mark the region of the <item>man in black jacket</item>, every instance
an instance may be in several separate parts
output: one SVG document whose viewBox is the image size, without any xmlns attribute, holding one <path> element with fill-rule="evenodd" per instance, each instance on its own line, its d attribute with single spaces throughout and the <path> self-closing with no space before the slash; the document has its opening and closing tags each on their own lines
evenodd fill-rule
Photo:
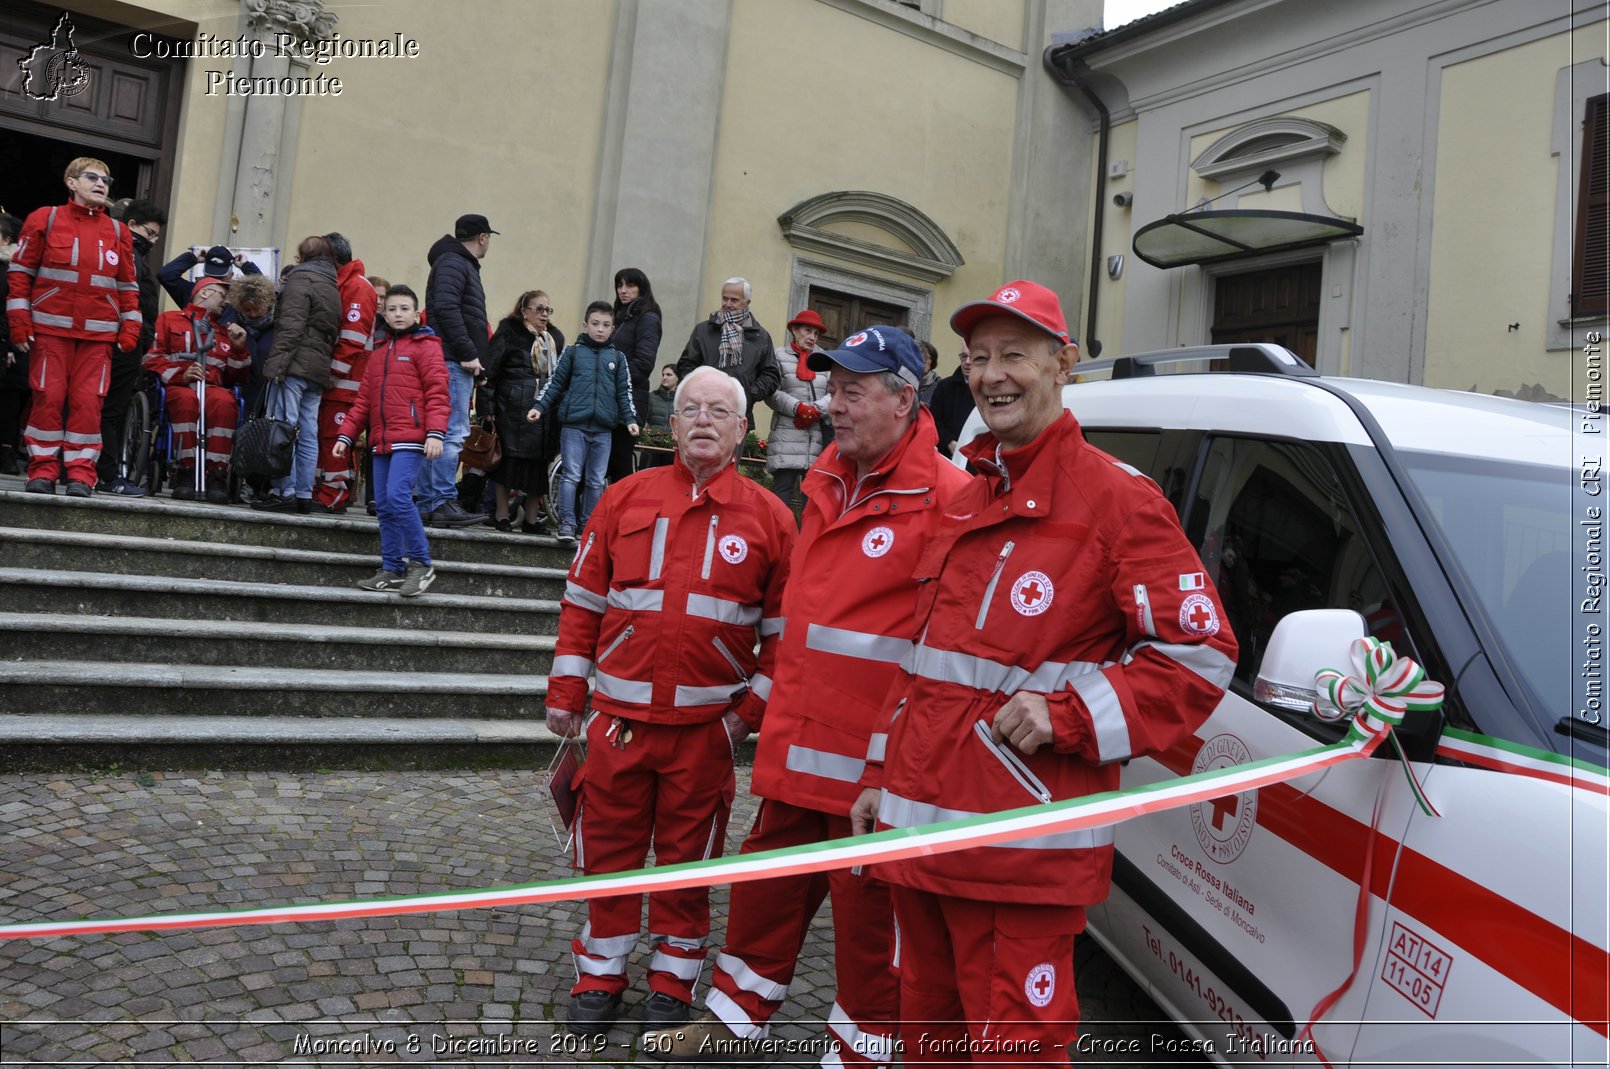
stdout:
<svg viewBox="0 0 1610 1069">
<path fill-rule="evenodd" d="M 113 350 L 108 387 L 102 406 L 101 431 L 103 446 L 97 461 L 98 491 L 128 497 L 146 496 L 147 490 L 125 477 L 119 470 L 128 406 L 141 378 L 141 361 L 153 342 L 160 297 L 158 281 L 147 259 L 167 222 L 166 212 L 150 200 L 140 199 L 129 202 L 122 211 L 121 218 L 131 231 L 142 324 L 136 349 L 127 353 Z"/>
<path fill-rule="evenodd" d="M 456 220 L 454 232 L 435 241 L 428 255 L 430 267 L 426 290 L 426 312 L 430 326 L 441 339 L 448 369 L 451 406 L 447 434 L 440 456 L 426 464 L 416 490 L 416 502 L 428 526 L 457 527 L 481 524 L 486 514 L 467 512 L 458 501 L 456 478 L 462 446 L 469 433 L 469 413 L 476 375 L 480 373 L 489 342 L 489 324 L 479 265 L 487 253 L 494 231 L 484 215 L 466 214 Z"/>
<path fill-rule="evenodd" d="M 938 450 L 947 457 L 953 456 L 959 436 L 968 418 L 974 410 L 975 404 L 968 382 L 970 355 L 964 347 L 957 371 L 938 382 L 929 404 L 938 432 Z"/>
<path fill-rule="evenodd" d="M 770 397 L 781 384 L 782 376 L 771 337 L 749 311 L 751 288 L 749 281 L 735 276 L 722 284 L 720 309 L 695 326 L 676 366 L 679 381 L 699 366 L 708 365 L 720 369 L 740 381 L 746 392 L 748 426 L 754 427 L 753 408 L 756 402 Z"/>
</svg>

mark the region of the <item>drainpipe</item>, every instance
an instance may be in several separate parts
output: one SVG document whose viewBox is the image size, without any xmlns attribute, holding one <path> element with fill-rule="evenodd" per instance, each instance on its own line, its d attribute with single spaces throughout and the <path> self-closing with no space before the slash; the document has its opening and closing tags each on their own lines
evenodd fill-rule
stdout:
<svg viewBox="0 0 1610 1069">
<path fill-rule="evenodd" d="M 1101 344 L 1096 334 L 1098 307 L 1099 280 L 1104 269 L 1102 253 L 1103 226 L 1106 202 L 1107 166 L 1111 120 L 1109 111 L 1099 97 L 1070 65 L 1064 68 L 1056 56 L 1066 46 L 1052 45 L 1043 52 L 1043 64 L 1053 80 L 1065 87 L 1076 88 L 1082 93 L 1099 115 L 1098 169 L 1092 237 L 1091 262 L 1089 272 L 1088 314 L 1084 332 L 1086 356 L 1092 358 L 1100 356 Z"/>
</svg>

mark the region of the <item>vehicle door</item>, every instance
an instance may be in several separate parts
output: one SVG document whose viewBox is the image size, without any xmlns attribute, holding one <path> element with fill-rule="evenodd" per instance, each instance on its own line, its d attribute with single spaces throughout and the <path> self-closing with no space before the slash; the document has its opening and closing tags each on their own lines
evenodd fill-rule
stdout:
<svg viewBox="0 0 1610 1069">
<path fill-rule="evenodd" d="M 1092 929 L 1115 956 L 1147 977 L 1153 996 L 1227 1062 L 1259 1064 L 1314 1060 L 1300 1029 L 1323 999 L 1345 981 L 1352 967 L 1358 889 L 1377 828 L 1389 840 L 1402 834 L 1412 799 L 1405 790 L 1385 790 L 1398 767 L 1384 760 L 1359 760 L 1283 784 L 1126 822 L 1118 827 L 1113 896 Z M 1122 782 L 1127 787 L 1304 750 L 1340 739 L 1341 726 L 1254 699 L 1257 665 L 1276 623 L 1286 614 L 1309 608 L 1353 608 L 1367 616 L 1382 637 L 1413 650 L 1376 557 L 1384 538 L 1359 519 L 1374 512 L 1354 506 L 1337 471 L 1350 462 L 1345 450 L 1317 443 L 1220 435 L 1206 437 L 1182 500 L 1176 501 L 1240 645 L 1238 667 L 1226 698 L 1198 734 L 1166 754 L 1129 762 Z M 1328 1058 L 1346 1059 L 1354 1043 L 1368 988 L 1355 983 L 1327 1013 L 1312 1035 Z"/>
</svg>

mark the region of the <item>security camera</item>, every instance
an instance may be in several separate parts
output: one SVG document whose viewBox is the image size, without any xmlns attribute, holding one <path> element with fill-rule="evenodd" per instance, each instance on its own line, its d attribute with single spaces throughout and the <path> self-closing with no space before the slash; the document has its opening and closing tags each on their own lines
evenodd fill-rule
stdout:
<svg viewBox="0 0 1610 1069">
<path fill-rule="evenodd" d="M 1133 194 L 1129 192 L 1121 192 L 1114 195 L 1112 199 L 1115 206 L 1122 208 L 1127 208 L 1131 206 L 1133 198 Z"/>
</svg>

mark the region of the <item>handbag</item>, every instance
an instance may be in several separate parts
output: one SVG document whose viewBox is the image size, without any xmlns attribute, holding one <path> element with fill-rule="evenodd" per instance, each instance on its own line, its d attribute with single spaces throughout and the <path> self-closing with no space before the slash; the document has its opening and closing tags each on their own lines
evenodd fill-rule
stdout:
<svg viewBox="0 0 1610 1069">
<path fill-rule="evenodd" d="M 460 453 L 460 460 L 465 467 L 477 469 L 484 472 L 493 469 L 502 461 L 502 450 L 500 440 L 494 431 L 478 426 L 471 429 Z"/>
<path fill-rule="evenodd" d="M 293 467 L 299 430 L 296 424 L 266 416 L 268 396 L 271 386 L 260 393 L 255 416 L 247 421 L 234 435 L 231 464 L 234 470 L 242 475 L 278 479 L 288 475 Z"/>
</svg>

